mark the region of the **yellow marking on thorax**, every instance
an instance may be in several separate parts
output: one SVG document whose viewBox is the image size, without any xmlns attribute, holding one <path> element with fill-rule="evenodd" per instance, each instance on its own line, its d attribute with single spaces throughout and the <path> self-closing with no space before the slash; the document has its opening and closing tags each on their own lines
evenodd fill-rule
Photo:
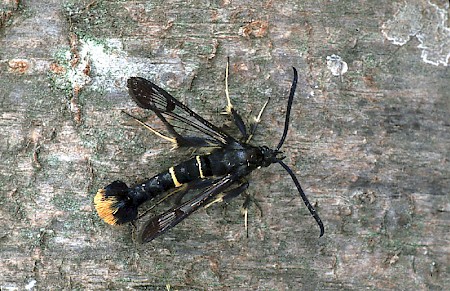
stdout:
<svg viewBox="0 0 450 291">
<path fill-rule="evenodd" d="M 176 176 L 174 169 L 174 167 L 170 167 L 172 168 L 169 168 L 169 172 L 171 175 L 171 177 L 174 183 L 175 187 L 179 187 L 182 186 L 182 183 L 179 182 Z"/>
<path fill-rule="evenodd" d="M 205 177 L 203 173 L 201 161 L 200 156 L 196 156 L 196 159 L 199 171 L 200 177 L 200 178 L 204 179 Z"/>
</svg>

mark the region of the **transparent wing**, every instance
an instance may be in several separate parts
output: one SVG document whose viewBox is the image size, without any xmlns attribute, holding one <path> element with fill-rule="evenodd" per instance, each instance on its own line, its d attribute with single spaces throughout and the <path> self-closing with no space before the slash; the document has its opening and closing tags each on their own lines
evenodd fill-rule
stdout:
<svg viewBox="0 0 450 291">
<path fill-rule="evenodd" d="M 146 79 L 138 77 L 133 77 L 128 79 L 127 84 L 129 90 L 129 94 L 139 107 L 152 110 L 161 120 L 172 138 L 165 137 L 161 134 L 150 128 L 152 131 L 172 142 L 178 147 L 182 146 L 197 147 L 223 147 L 238 144 L 235 139 L 194 112 L 189 108 L 177 100 L 164 90 Z"/>
<path fill-rule="evenodd" d="M 201 207 L 206 205 L 217 195 L 223 192 L 234 183 L 236 182 L 239 176 L 236 174 L 228 174 L 216 182 L 194 197 L 178 206 L 174 207 L 160 215 L 151 218 L 146 224 L 143 230 L 141 237 L 142 242 L 149 242 L 159 236 L 179 223 Z"/>
</svg>

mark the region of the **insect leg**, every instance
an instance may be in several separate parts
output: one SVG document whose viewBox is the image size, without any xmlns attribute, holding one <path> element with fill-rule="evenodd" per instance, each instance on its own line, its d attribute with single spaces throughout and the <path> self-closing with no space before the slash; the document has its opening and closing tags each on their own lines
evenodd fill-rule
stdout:
<svg viewBox="0 0 450 291">
<path fill-rule="evenodd" d="M 219 193 L 223 192 L 237 181 L 240 173 L 235 173 L 233 174 L 228 174 L 220 179 L 217 180 L 210 186 L 196 196 L 180 205 L 175 206 L 162 214 L 154 217 L 149 220 L 144 227 L 141 237 L 142 242 L 148 242 L 165 232 L 176 225 L 198 209 L 204 206 L 206 202 L 214 197 Z"/>
<path fill-rule="evenodd" d="M 227 61 L 225 77 L 225 93 L 227 101 L 227 104 L 226 109 L 224 113 L 232 116 L 235 124 L 236 126 L 239 130 L 242 135 L 244 140 L 247 140 L 248 138 L 247 130 L 244 122 L 242 118 L 239 114 L 234 108 L 231 102 L 231 100 L 229 94 L 228 86 L 229 66 L 229 58 L 227 58 Z"/>
<path fill-rule="evenodd" d="M 160 137 L 170 142 L 174 145 L 174 148 L 178 147 L 177 146 L 177 142 L 176 138 L 172 138 L 162 134 L 138 118 L 124 111 L 122 111 L 122 112 L 130 117 L 143 126 L 159 137 Z"/>
<path fill-rule="evenodd" d="M 205 208 L 217 202 L 227 201 L 238 196 L 242 193 L 249 187 L 249 182 L 243 179 L 241 180 L 242 184 L 241 184 L 237 187 L 220 194 L 211 201 L 209 201 Z M 248 208 L 252 200 L 250 196 L 251 195 L 246 195 L 246 198 L 241 208 L 241 213 L 243 214 L 244 218 L 244 223 L 246 231 L 248 238 Z M 256 206 L 259 208 L 259 205 Z"/>
<path fill-rule="evenodd" d="M 244 217 L 244 224 L 246 232 L 247 239 L 249 237 L 248 224 L 248 210 L 251 200 L 250 195 L 246 195 L 246 198 L 242 206 L 241 207 L 241 213 Z"/>
<path fill-rule="evenodd" d="M 152 205 L 150 208 L 146 209 L 144 213 L 140 214 L 138 218 L 136 219 L 139 219 L 147 215 L 148 211 L 149 212 L 164 201 L 175 195 L 175 200 L 174 205 L 178 205 L 182 203 L 182 200 L 187 193 L 191 190 L 194 189 L 198 189 L 206 187 L 208 187 L 216 181 L 212 179 L 206 179 L 204 180 L 194 181 L 187 184 L 183 184 L 180 188 L 176 188 L 165 195 Z"/>
<path fill-rule="evenodd" d="M 249 237 L 248 232 L 248 210 L 251 203 L 253 202 L 260 212 L 262 217 L 263 213 L 263 212 L 261 207 L 257 200 L 253 197 L 249 195 L 246 195 L 245 201 L 241 207 L 241 213 L 244 217 L 244 222 L 247 235 L 247 237 Z"/>
<path fill-rule="evenodd" d="M 182 197 L 187 193 L 189 189 L 187 184 L 181 187 L 177 188 L 169 192 L 161 198 L 150 207 L 143 212 L 145 213 L 140 214 L 138 218 L 136 219 L 139 219 L 147 215 L 148 211 L 149 212 L 164 201 L 171 197 L 171 196 L 176 195 L 177 199 L 181 196 Z"/>
<path fill-rule="evenodd" d="M 241 184 L 237 187 L 232 189 L 225 192 L 224 193 L 223 200 L 227 201 L 238 196 L 246 190 L 249 186 L 249 182 L 245 180 L 241 180 L 242 184 Z"/>
<path fill-rule="evenodd" d="M 255 117 L 253 123 L 251 124 L 250 133 L 246 141 L 248 144 L 255 133 L 258 126 L 261 121 L 261 119 L 262 115 L 270 100 L 270 96 L 263 106 L 259 113 L 257 117 Z"/>
<path fill-rule="evenodd" d="M 206 208 L 210 206 L 215 203 L 231 200 L 233 198 L 237 197 L 249 187 L 249 183 L 245 180 L 241 180 L 242 183 L 238 186 L 230 190 L 225 191 L 221 193 L 209 201 L 207 201 L 207 203 L 205 207 Z"/>
<path fill-rule="evenodd" d="M 181 204 L 184 197 L 190 189 L 191 190 L 196 189 L 200 189 L 211 186 L 216 180 L 210 179 L 206 179 L 204 180 L 192 181 L 186 185 L 186 189 L 184 191 L 177 193 L 177 195 L 175 200 L 174 205 L 178 205 Z"/>
</svg>

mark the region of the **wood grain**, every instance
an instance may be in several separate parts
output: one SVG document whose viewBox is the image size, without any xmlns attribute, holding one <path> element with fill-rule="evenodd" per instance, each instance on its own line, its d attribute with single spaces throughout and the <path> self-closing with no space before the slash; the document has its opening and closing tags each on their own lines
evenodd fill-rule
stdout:
<svg viewBox="0 0 450 291">
<path fill-rule="evenodd" d="M 404 45 L 398 46 L 384 36 L 395 30 L 383 31 L 383 25 L 409 9 L 403 1 L 171 1 L 2 1 L 0 46 L 0 136 L 0 182 L 1 188 L 0 219 L 0 289 L 109 289 L 164 290 L 168 283 L 173 290 L 283 290 L 363 290 L 445 290 L 450 286 L 448 270 L 450 247 L 449 226 L 450 72 L 443 62 L 438 66 L 423 61 L 418 39 L 412 35 Z M 200 211 L 162 237 L 146 245 L 136 243 L 134 226 L 112 227 L 99 220 L 93 206 L 93 197 L 97 189 L 116 179 L 132 184 L 152 175 L 189 156 L 190 152 L 169 151 L 171 147 L 122 115 L 121 110 L 142 115 L 126 94 L 125 83 L 127 77 L 137 75 L 151 79 L 210 120 L 223 124 L 225 63 L 228 55 L 231 59 L 230 92 L 238 110 L 250 119 L 268 98 L 272 98 L 254 143 L 275 146 L 281 134 L 293 65 L 299 70 L 300 78 L 292 115 L 292 125 L 285 145 L 286 161 L 294 170 L 325 224 L 325 236 L 319 239 L 317 226 L 302 203 L 289 176 L 277 165 L 253 173 L 249 191 L 257 200 L 262 212 L 256 207 L 251 207 L 249 235 L 247 239 L 239 210 L 244 198 L 238 198 L 227 205 L 216 205 Z M 448 17 L 448 1 L 416 1 L 410 1 L 421 15 L 416 21 L 432 21 L 439 10 Z M 348 64 L 348 72 L 334 77 L 327 66 L 327 56 L 338 55 Z M 449 22 L 445 22 L 439 31 L 445 33 Z M 431 40 L 433 30 L 423 31 Z M 442 38 L 442 53 L 448 47 Z"/>
</svg>

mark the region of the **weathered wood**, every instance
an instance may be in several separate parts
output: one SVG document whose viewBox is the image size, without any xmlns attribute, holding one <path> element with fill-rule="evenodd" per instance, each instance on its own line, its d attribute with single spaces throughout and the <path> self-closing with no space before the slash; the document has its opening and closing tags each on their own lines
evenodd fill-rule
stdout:
<svg viewBox="0 0 450 291">
<path fill-rule="evenodd" d="M 0 148 L 1 221 L 0 290 L 36 287 L 40 289 L 164 289 L 168 283 L 172 289 L 186 290 L 247 289 L 359 290 L 363 289 L 444 290 L 450 286 L 449 267 L 450 240 L 449 233 L 450 74 L 444 56 L 449 53 L 448 1 L 327 1 L 96 1 L 64 3 L 60 1 L 2 1 L 0 52 L 1 141 Z M 111 227 L 99 220 L 91 203 L 97 189 L 118 178 L 131 184 L 154 174 L 187 157 L 189 152 L 170 152 L 169 147 L 120 113 L 121 109 L 142 114 L 128 98 L 124 80 L 136 74 L 153 80 L 203 115 L 221 124 L 224 119 L 219 113 L 224 109 L 224 70 L 227 55 L 231 58 L 230 92 L 239 112 L 257 112 L 268 96 L 272 99 L 254 143 L 276 145 L 281 134 L 287 97 L 294 65 L 301 74 L 292 116 L 292 125 L 285 145 L 286 161 L 295 171 L 311 201 L 315 203 L 326 228 L 325 237 L 318 239 L 318 228 L 300 200 L 288 175 L 277 165 L 253 173 L 249 192 L 255 195 L 263 214 L 255 207 L 251 207 L 249 237 L 247 239 L 239 209 L 243 199 L 239 197 L 226 206 L 216 205 L 200 211 L 159 239 L 145 245 L 135 242 L 133 226 Z M 348 72 L 335 77 L 327 67 L 327 56 L 338 55 L 348 64 Z"/>
</svg>

